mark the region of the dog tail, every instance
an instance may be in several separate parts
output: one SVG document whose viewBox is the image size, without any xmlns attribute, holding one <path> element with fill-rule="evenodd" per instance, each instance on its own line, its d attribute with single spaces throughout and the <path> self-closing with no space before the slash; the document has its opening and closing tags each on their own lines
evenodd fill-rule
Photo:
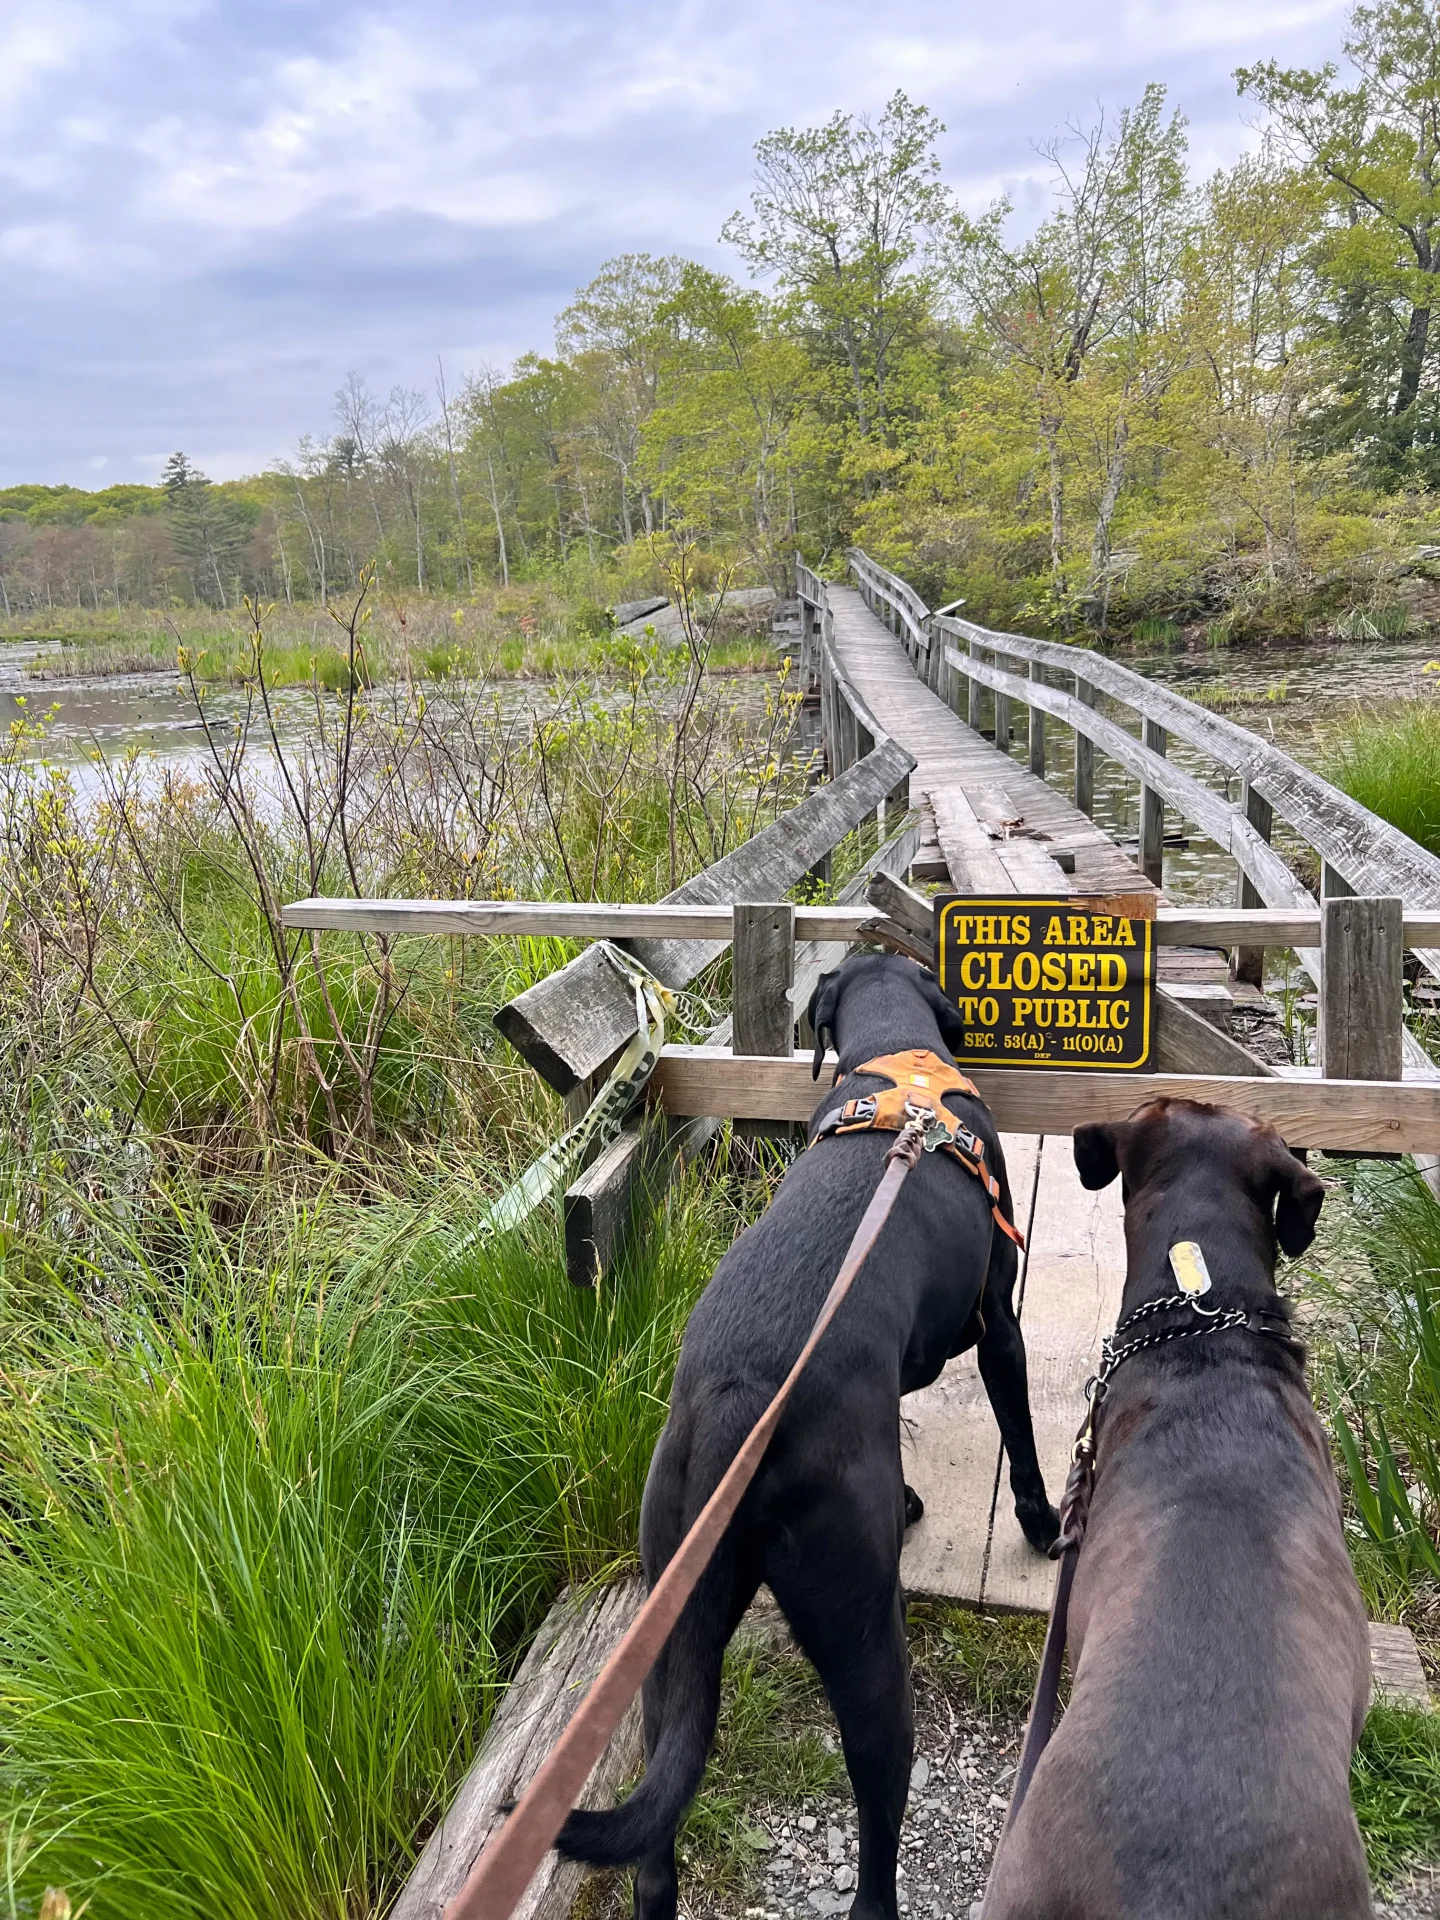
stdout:
<svg viewBox="0 0 1440 1920">
<path fill-rule="evenodd" d="M 602 1868 L 632 1865 L 672 1840 L 688 1804 L 700 1786 L 719 1715 L 722 1666 L 727 1639 L 736 1565 L 735 1525 L 732 1521 L 681 1613 L 660 1658 L 666 1663 L 661 1729 L 642 1781 L 628 1798 L 613 1810 L 572 1810 L 556 1839 L 555 1846 L 562 1855 Z M 703 1482 L 686 1501 L 688 1529 L 741 1444 L 738 1435 L 712 1472 L 694 1476 Z"/>
</svg>

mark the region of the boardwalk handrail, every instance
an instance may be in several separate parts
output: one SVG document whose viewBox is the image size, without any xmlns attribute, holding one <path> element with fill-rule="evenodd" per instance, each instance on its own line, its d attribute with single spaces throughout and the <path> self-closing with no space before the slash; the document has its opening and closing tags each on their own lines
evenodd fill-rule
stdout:
<svg viewBox="0 0 1440 1920">
<path fill-rule="evenodd" d="M 796 556 L 797 597 L 802 605 L 802 676 L 806 683 L 820 686 L 823 736 L 827 752 L 828 772 L 831 779 L 890 738 L 841 666 L 833 645 L 832 618 L 823 582 Z"/>
<path fill-rule="evenodd" d="M 1233 857 L 1266 905 L 1298 908 L 1313 897 L 1269 845 L 1267 812 L 1274 811 L 1311 847 L 1345 890 L 1366 895 L 1397 895 L 1414 909 L 1440 906 L 1440 860 L 1391 825 L 1259 736 L 1090 648 L 995 631 L 960 617 L 930 613 L 913 589 L 857 549 L 849 550 L 848 561 L 867 603 L 878 598 L 906 623 L 923 619 L 928 634 L 941 641 L 922 675 L 948 701 L 955 675 L 987 688 L 1006 704 L 1015 700 L 1062 720 L 1129 771 Z M 1102 693 L 1136 714 L 1162 745 L 1165 732 L 1185 741 L 1244 783 L 1245 800 L 1240 806 L 1165 761 L 1162 753 L 1097 712 L 1092 699 Z M 1075 682 L 1073 695 L 1047 684 L 1034 670 L 1063 672 Z M 1440 948 L 1414 948 L 1426 970 L 1440 977 Z M 1002 661 L 1025 661 L 1033 671 L 1028 679 L 1006 671 Z M 1309 971 L 1312 953 L 1301 954 Z M 1252 793 L 1265 804 L 1255 810 Z M 1248 816 L 1261 812 L 1259 827 Z"/>
</svg>

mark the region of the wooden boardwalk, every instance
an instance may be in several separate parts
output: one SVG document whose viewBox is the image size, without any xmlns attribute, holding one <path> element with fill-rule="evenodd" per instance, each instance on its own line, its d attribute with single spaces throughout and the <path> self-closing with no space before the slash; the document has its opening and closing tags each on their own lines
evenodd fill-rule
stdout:
<svg viewBox="0 0 1440 1920">
<path fill-rule="evenodd" d="M 1155 890 L 1101 829 L 1039 776 L 972 730 L 918 680 L 902 646 L 852 589 L 829 587 L 833 643 L 843 669 L 882 726 L 917 758 L 910 785 L 912 805 L 928 800 L 946 866 L 957 889 L 1144 894 Z M 1097 1195 L 1080 1187 L 1069 1137 L 1016 1135 L 1003 1140 L 1015 1206 L 1028 1238 L 1019 1292 L 1039 1453 L 1052 1499 L 1058 1499 L 1083 1406 L 1083 1384 L 1098 1365 L 1100 1339 L 1117 1318 L 1126 1267 L 1119 1184 Z M 1028 1547 L 1016 1522 L 996 1427 L 971 1352 L 952 1362 L 935 1385 L 903 1402 L 905 1475 L 926 1502 L 926 1515 L 908 1534 L 902 1568 L 908 1590 L 1002 1608 L 1036 1610 L 1048 1608 L 1054 1565 Z M 1024 820 L 1041 838 L 995 840 L 986 827 L 998 817 Z M 1052 855 L 1073 854 L 1074 872 L 1063 872 Z"/>
</svg>

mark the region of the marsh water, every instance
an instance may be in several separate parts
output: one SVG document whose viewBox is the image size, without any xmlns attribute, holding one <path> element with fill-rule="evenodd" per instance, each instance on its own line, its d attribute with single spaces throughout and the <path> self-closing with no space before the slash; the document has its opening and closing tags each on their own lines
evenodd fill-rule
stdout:
<svg viewBox="0 0 1440 1920">
<path fill-rule="evenodd" d="M 1317 764 L 1327 738 L 1341 732 L 1354 709 L 1422 695 L 1437 684 L 1424 670 L 1440 652 L 1440 642 L 1418 637 L 1398 640 L 1288 642 L 1122 655 L 1126 663 L 1266 738 L 1303 763 Z M 34 751 L 74 760 L 82 784 L 88 784 L 84 763 L 96 752 L 111 756 L 133 750 L 172 767 L 201 769 L 208 749 L 193 702 L 174 671 L 57 679 L 34 673 L 36 643 L 0 643 L 0 719 L 46 720 L 45 740 Z M 1234 892 L 1234 863 L 1209 842 L 1187 833 L 1188 845 L 1166 845 L 1165 886 L 1172 898 L 1195 904 L 1228 904 Z M 1138 784 L 1116 764 L 1097 753 L 1095 764 L 1096 820 L 1119 839 L 1134 838 L 1138 827 Z M 508 679 L 494 683 L 502 716 L 548 702 L 550 682 Z M 243 717 L 247 696 L 242 688 L 219 687 L 205 693 L 206 713 L 223 733 Z M 1047 763 L 1063 792 L 1073 772 L 1073 735 L 1052 720 L 1047 727 Z M 301 687 L 277 695 L 282 731 L 300 734 L 313 722 L 312 695 Z M 1170 742 L 1174 761 L 1222 792 L 1228 790 L 1225 775 L 1183 742 Z M 765 682 L 756 675 L 737 675 L 733 696 L 743 711 L 750 699 L 763 703 Z M 1022 763 L 1026 756 L 1026 713 L 1016 705 L 1011 751 Z M 1111 716 L 1138 733 L 1134 716 L 1107 702 Z M 1180 823 L 1167 815 L 1167 835 L 1182 835 Z M 1276 846 L 1288 852 L 1283 830 L 1277 822 Z M 1228 793 L 1238 799 L 1238 781 L 1231 778 Z"/>
</svg>

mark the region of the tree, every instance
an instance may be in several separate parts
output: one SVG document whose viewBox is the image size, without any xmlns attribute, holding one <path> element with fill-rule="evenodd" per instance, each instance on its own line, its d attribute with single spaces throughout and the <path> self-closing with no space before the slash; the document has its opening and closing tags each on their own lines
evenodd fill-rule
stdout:
<svg viewBox="0 0 1440 1920">
<path fill-rule="evenodd" d="M 1326 271 L 1339 293 L 1334 336 L 1346 365 L 1339 418 L 1351 438 L 1373 437 L 1380 466 L 1399 479 L 1420 426 L 1417 407 L 1434 360 L 1430 340 L 1440 264 L 1440 15 L 1430 0 L 1382 0 L 1380 5 L 1354 7 L 1344 50 L 1354 70 L 1354 85 L 1339 86 L 1334 63 L 1317 70 L 1280 68 L 1274 61 L 1236 71 L 1237 85 L 1267 107 L 1295 155 L 1314 167 L 1330 189 L 1336 220 L 1327 251 Z"/>
<path fill-rule="evenodd" d="M 959 213 L 951 223 L 946 252 L 951 284 L 965 314 L 979 320 L 1000 351 L 1028 373 L 1033 385 L 1036 428 L 1043 448 L 1049 500 L 1052 592 L 1062 612 L 1074 595 L 1068 579 L 1067 497 L 1077 456 L 1093 509 L 1084 595 L 1090 619 L 1104 630 L 1111 580 L 1112 530 L 1138 425 L 1153 412 L 1188 356 L 1178 317 L 1185 256 L 1193 225 L 1185 169 L 1185 120 L 1176 113 L 1165 119 L 1165 88 L 1151 83 L 1136 106 L 1122 110 L 1112 132 L 1104 116 L 1090 129 L 1075 127 L 1038 149 L 1053 165 L 1056 209 L 1029 240 L 1014 247 L 1005 236 L 1012 203 L 1002 198 L 978 222 Z"/>
<path fill-rule="evenodd" d="M 735 212 L 722 229 L 722 239 L 735 246 L 751 267 L 773 277 L 791 302 L 820 364 L 831 361 L 842 372 L 847 412 L 860 446 L 857 462 L 862 495 L 868 499 L 887 462 L 864 455 L 894 442 L 894 385 L 905 350 L 923 339 L 929 324 L 930 281 L 926 267 L 927 243 L 952 210 L 933 147 L 945 128 L 929 111 L 897 91 L 877 122 L 837 112 L 821 129 L 781 129 L 758 142 L 751 218 Z"/>
<path fill-rule="evenodd" d="M 234 584 L 243 567 L 244 551 L 259 513 L 250 503 L 221 494 L 181 451 L 167 459 L 160 482 L 165 495 L 172 537 L 177 551 L 188 564 L 192 589 L 197 599 L 210 599 L 212 586 L 215 599 L 223 609 L 230 604 L 225 583 L 227 578 Z"/>
</svg>

